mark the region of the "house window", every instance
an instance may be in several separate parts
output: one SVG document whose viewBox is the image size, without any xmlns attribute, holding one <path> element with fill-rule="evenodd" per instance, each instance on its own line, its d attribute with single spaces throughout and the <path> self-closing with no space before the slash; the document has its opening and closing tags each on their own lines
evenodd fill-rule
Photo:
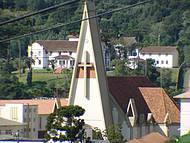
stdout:
<svg viewBox="0 0 190 143">
<path fill-rule="evenodd" d="M 166 60 L 166 64 L 168 64 L 168 60 Z"/>
<path fill-rule="evenodd" d="M 52 55 L 52 51 L 50 51 L 50 57 Z"/>
<path fill-rule="evenodd" d="M 159 61 L 158 61 L 155 63 L 159 64 Z"/>
<path fill-rule="evenodd" d="M 39 129 L 43 128 L 42 127 L 42 117 L 39 117 Z"/>
<path fill-rule="evenodd" d="M 73 62 L 74 61 L 70 60 L 70 66 L 73 66 Z"/>
<path fill-rule="evenodd" d="M 72 53 L 72 51 L 69 51 L 69 55 L 73 54 Z"/>
<path fill-rule="evenodd" d="M 41 65 L 41 60 L 38 60 L 38 64 Z"/>
<path fill-rule="evenodd" d="M 33 132 L 35 132 L 35 128 L 33 128 Z"/>
<path fill-rule="evenodd" d="M 62 65 L 62 61 L 59 61 L 59 65 Z"/>
<path fill-rule="evenodd" d="M 37 121 L 35 120 L 37 119 L 33 118 L 33 122 Z"/>
<path fill-rule="evenodd" d="M 41 51 L 38 51 L 38 56 L 41 56 Z"/>
<path fill-rule="evenodd" d="M 63 62 L 63 65 L 65 65 L 65 59 Z"/>
<path fill-rule="evenodd" d="M 48 51 L 46 50 L 45 49 L 45 53 L 48 54 Z"/>
<path fill-rule="evenodd" d="M 16 107 L 11 107 L 10 113 L 11 115 L 11 119 L 14 120 L 18 120 L 18 108 Z"/>
<path fill-rule="evenodd" d="M 61 51 L 57 52 L 60 54 L 58 55 L 61 55 Z"/>
<path fill-rule="evenodd" d="M 36 108 L 34 108 L 33 112 L 35 113 L 36 112 Z"/>
<path fill-rule="evenodd" d="M 162 59 L 161 64 L 164 64 L 164 61 Z"/>
<path fill-rule="evenodd" d="M 153 55 L 151 54 L 153 53 L 149 53 L 149 56 Z"/>
</svg>

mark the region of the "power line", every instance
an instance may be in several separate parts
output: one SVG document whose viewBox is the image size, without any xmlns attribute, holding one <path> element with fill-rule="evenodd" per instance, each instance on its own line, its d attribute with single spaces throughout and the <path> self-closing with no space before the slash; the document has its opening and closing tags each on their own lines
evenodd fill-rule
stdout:
<svg viewBox="0 0 190 143">
<path fill-rule="evenodd" d="M 65 26 L 78 23 L 86 20 L 95 18 L 100 17 L 104 15 L 110 14 L 116 12 L 123 10 L 132 8 L 136 6 L 148 3 L 154 0 L 146 0 L 148 1 L 140 2 L 132 5 L 121 7 L 123 8 L 118 8 L 105 12 L 92 16 L 91 17 L 78 20 L 73 21 L 68 23 L 60 24 L 57 25 L 49 28 L 34 32 L 29 33 L 22 35 L 11 38 L 5 39 L 6 40 L 1 40 L 0 43 L 7 42 L 13 40 L 18 39 L 29 36 L 38 34 L 44 32 L 55 29 Z"/>
<path fill-rule="evenodd" d="M 10 23 L 18 21 L 23 19 L 29 17 L 42 13 L 55 9 L 59 8 L 60 7 L 72 4 L 79 1 L 80 0 L 69 0 L 69 1 L 56 5 L 43 9 L 35 12 L 29 13 L 25 15 L 12 19 L 11 19 L 7 21 L 2 22 L 1 21 L 0 26 Z"/>
</svg>

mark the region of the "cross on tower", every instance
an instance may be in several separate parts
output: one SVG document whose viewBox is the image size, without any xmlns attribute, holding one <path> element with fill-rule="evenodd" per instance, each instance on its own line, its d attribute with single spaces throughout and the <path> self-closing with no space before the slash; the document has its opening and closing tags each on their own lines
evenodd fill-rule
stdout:
<svg viewBox="0 0 190 143">
<path fill-rule="evenodd" d="M 85 51 L 84 54 L 84 63 L 82 63 L 78 64 L 79 69 L 81 66 L 84 70 L 83 74 L 84 82 L 84 94 L 87 98 L 87 93 L 86 95 L 87 91 L 87 76 L 88 68 L 90 71 L 90 68 L 93 68 L 93 64 L 89 63 L 87 63 L 87 51 Z"/>
</svg>

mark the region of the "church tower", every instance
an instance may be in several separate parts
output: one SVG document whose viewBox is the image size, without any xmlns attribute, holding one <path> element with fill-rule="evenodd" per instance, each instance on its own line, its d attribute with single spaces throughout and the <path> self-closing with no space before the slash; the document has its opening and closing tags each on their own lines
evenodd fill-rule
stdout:
<svg viewBox="0 0 190 143">
<path fill-rule="evenodd" d="M 79 39 L 77 50 L 77 55 L 73 72 L 71 84 L 69 96 L 69 105 L 77 105 L 81 106 L 85 109 L 85 113 L 83 116 L 85 123 L 93 127 L 97 127 L 103 131 L 113 123 L 111 114 L 109 94 L 107 85 L 106 74 L 103 61 L 102 50 L 98 26 L 96 18 L 92 18 L 95 14 L 95 8 L 94 3 L 90 0 L 86 0 L 84 5 L 83 16 L 83 20 L 81 24 L 80 34 Z"/>
</svg>

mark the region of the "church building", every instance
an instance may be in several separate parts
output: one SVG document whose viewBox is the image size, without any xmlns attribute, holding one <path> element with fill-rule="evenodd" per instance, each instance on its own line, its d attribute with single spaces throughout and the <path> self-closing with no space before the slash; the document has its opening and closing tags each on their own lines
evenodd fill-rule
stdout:
<svg viewBox="0 0 190 143">
<path fill-rule="evenodd" d="M 94 3 L 90 0 L 86 0 L 84 6 L 83 19 L 81 26 L 76 58 L 71 84 L 69 96 L 69 105 L 77 105 L 81 106 L 86 110 L 82 118 L 86 121 L 84 122 L 92 127 L 96 127 L 103 131 L 113 125 L 120 125 L 122 129 L 122 133 L 126 141 L 134 138 L 139 138 L 151 132 L 159 132 L 164 135 L 167 136 L 179 135 L 179 110 L 177 105 L 165 92 L 162 88 L 155 87 L 147 78 L 142 76 L 134 77 L 107 77 L 104 66 L 99 32 L 99 28 L 97 23 L 97 19 L 93 17 L 96 13 Z"/>
</svg>

